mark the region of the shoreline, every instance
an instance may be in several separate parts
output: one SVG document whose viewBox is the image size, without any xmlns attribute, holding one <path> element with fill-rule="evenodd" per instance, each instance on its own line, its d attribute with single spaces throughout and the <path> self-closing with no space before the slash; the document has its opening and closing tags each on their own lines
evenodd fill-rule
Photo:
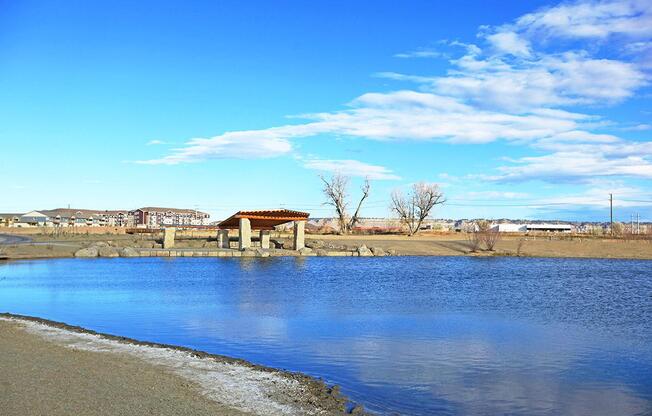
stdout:
<svg viewBox="0 0 652 416">
<path fill-rule="evenodd" d="M 71 373 L 71 378 L 61 377 L 73 387 L 77 383 L 93 382 L 74 364 L 65 364 L 65 360 L 72 357 L 75 363 L 75 354 L 90 353 L 99 368 L 117 360 L 122 366 L 144 367 L 159 373 L 156 380 L 164 380 L 166 375 L 171 377 L 171 384 L 178 378 L 183 380 L 181 391 L 190 401 L 209 402 L 205 405 L 210 408 L 211 402 L 219 408 L 219 414 L 240 415 L 313 414 L 317 415 L 364 414 L 362 407 L 351 404 L 346 397 L 340 395 L 338 386 L 329 386 L 323 381 L 301 373 L 272 368 L 252 363 L 242 359 L 215 354 L 180 346 L 143 341 L 116 335 L 101 333 L 81 327 L 36 317 L 6 313 L 0 313 L 0 327 L 5 327 L 5 335 L 16 328 L 28 337 L 20 336 L 24 343 L 37 345 L 42 349 L 54 348 L 56 353 L 64 356 L 64 364 L 55 370 L 57 374 Z M 11 373 L 6 369 L 0 373 L 0 391 L 13 380 L 3 380 L 3 373 Z M 135 415 L 140 413 L 140 403 L 125 403 L 127 409 L 133 405 Z M 11 366 L 13 361 L 6 358 L 0 360 L 0 367 Z M 29 377 L 37 381 L 45 375 L 37 371 Z M 149 387 L 136 383 L 132 388 L 141 390 Z M 122 384 L 124 380 L 117 376 L 112 382 Z M 154 401 L 164 401 L 163 397 L 148 397 Z M 21 351 L 30 347 L 20 344 L 16 346 Z M 10 337 L 3 337 L 0 343 L 6 343 Z M 43 387 L 37 384 L 34 388 L 38 391 Z M 88 386 L 82 385 L 79 390 L 84 391 Z M 99 414 L 109 414 L 97 409 Z M 82 376 L 79 381 L 73 376 Z M 0 348 L 0 354 L 7 353 Z M 21 399 L 29 401 L 29 396 Z M 96 398 L 88 397 L 91 402 Z M 173 412 L 161 414 L 177 414 Z"/>
<path fill-rule="evenodd" d="M 83 236 L 79 235 L 73 240 L 64 240 L 43 235 L 35 235 L 33 241 L 10 245 L 0 245 L 0 260 L 81 257 L 87 258 L 100 257 L 248 257 L 252 258 L 271 257 L 372 257 L 395 256 L 433 256 L 506 257 L 618 259 L 652 260 L 652 237 L 635 239 L 594 238 L 582 236 L 546 235 L 506 235 L 498 241 L 494 251 L 483 250 L 473 251 L 465 235 L 457 234 L 426 234 L 409 237 L 402 235 L 307 235 L 306 248 L 296 251 L 281 247 L 266 249 L 255 247 L 240 251 L 235 248 L 226 249 L 216 248 L 216 242 L 209 237 L 182 239 L 172 248 L 164 248 L 156 238 L 143 239 L 138 236 L 95 235 Z M 282 236 L 278 241 L 284 241 Z"/>
<path fill-rule="evenodd" d="M 539 259 L 556 259 L 601 260 L 649 261 L 652 261 L 652 254 L 648 257 L 602 256 L 568 255 L 523 254 L 519 255 L 495 252 L 477 252 L 479 253 L 457 254 L 399 254 L 390 257 L 430 257 L 435 258 L 456 257 L 479 258 L 506 258 Z M 41 260 L 72 259 L 77 259 L 86 260 L 119 258 L 126 259 L 149 258 L 157 257 L 162 258 L 217 258 L 222 259 L 237 258 L 241 259 L 282 258 L 329 257 L 365 257 L 356 255 L 320 255 L 316 254 L 310 255 L 274 255 L 270 256 L 240 255 L 231 256 L 209 255 L 191 255 L 185 256 L 181 255 L 173 256 L 155 255 L 147 254 L 142 256 L 132 257 L 104 257 L 82 258 L 71 255 L 57 256 L 0 257 L 0 264 L 18 261 Z"/>
</svg>

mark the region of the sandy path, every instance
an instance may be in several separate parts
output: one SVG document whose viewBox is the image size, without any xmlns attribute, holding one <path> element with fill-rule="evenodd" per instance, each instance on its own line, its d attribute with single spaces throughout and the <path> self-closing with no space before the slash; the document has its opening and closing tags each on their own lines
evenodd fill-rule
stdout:
<svg viewBox="0 0 652 416">
<path fill-rule="evenodd" d="M 135 343 L 50 325 L 39 322 L 11 317 L 0 316 L 0 414 L 4 416 L 53 415 L 240 415 L 342 414 L 344 400 L 332 396 L 329 390 L 322 384 L 305 376 L 289 374 L 227 359 L 170 348 Z"/>
</svg>

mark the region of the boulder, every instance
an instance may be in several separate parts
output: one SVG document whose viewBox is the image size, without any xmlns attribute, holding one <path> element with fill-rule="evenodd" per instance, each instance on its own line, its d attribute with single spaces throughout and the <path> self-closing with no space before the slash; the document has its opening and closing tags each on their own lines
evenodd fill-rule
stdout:
<svg viewBox="0 0 652 416">
<path fill-rule="evenodd" d="M 357 248 L 357 252 L 359 256 L 364 257 L 372 256 L 374 255 L 372 251 L 364 245 L 361 246 Z"/>
<path fill-rule="evenodd" d="M 256 248 L 255 251 L 257 256 L 260 257 L 269 257 L 270 255 L 270 254 L 267 250 L 260 248 Z"/>
<path fill-rule="evenodd" d="M 388 254 L 382 248 L 378 247 L 371 247 L 371 252 L 372 252 L 374 256 L 378 256 L 380 257 L 385 256 Z"/>
<path fill-rule="evenodd" d="M 136 250 L 132 247 L 126 247 L 121 250 L 120 251 L 120 256 L 123 257 L 139 257 L 139 254 L 137 250 Z"/>
<path fill-rule="evenodd" d="M 83 248 L 75 252 L 74 255 L 75 257 L 86 258 L 98 257 L 99 251 L 97 247 L 92 246 L 87 248 Z"/>
<path fill-rule="evenodd" d="M 119 253 L 117 249 L 112 247 L 100 247 L 98 251 L 99 256 L 102 257 L 119 257 Z"/>
<path fill-rule="evenodd" d="M 107 242 L 101 241 L 97 241 L 99 242 L 94 242 L 91 246 L 100 248 L 101 247 L 109 247 L 109 244 Z"/>
<path fill-rule="evenodd" d="M 387 255 L 392 256 L 394 256 L 398 255 L 397 251 L 394 249 L 388 249 L 387 251 Z"/>
<path fill-rule="evenodd" d="M 306 242 L 306 247 L 314 249 L 320 249 L 325 247 L 326 245 L 326 243 L 324 241 L 320 240 L 310 240 Z"/>
<path fill-rule="evenodd" d="M 330 250 L 320 249 L 315 251 L 317 256 L 334 257 L 343 257 L 350 256 L 354 253 L 351 252 L 339 250 L 334 251 Z"/>
<path fill-rule="evenodd" d="M 299 250 L 298 249 L 299 254 L 304 255 L 310 254 L 314 251 L 310 248 L 308 247 L 304 247 Z"/>
<path fill-rule="evenodd" d="M 255 257 L 258 255 L 257 254 L 254 248 L 250 247 L 246 247 L 239 252 L 241 257 Z"/>
</svg>

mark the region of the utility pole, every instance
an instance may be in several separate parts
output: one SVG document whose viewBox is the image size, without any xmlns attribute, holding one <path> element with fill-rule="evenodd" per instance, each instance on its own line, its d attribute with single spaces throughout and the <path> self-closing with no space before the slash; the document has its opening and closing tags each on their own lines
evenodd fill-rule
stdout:
<svg viewBox="0 0 652 416">
<path fill-rule="evenodd" d="M 640 217 L 638 212 L 636 215 L 636 233 L 637 235 L 640 234 Z"/>
<path fill-rule="evenodd" d="M 610 200 L 609 198 L 610 204 L 610 234 L 613 235 L 613 195 L 614 194 L 610 193 Z"/>
<path fill-rule="evenodd" d="M 634 213 L 630 214 L 630 234 L 634 234 Z"/>
</svg>

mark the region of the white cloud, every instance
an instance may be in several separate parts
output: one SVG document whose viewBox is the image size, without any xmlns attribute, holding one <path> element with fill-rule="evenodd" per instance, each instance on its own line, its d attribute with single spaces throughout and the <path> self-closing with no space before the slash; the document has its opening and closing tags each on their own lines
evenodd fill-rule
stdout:
<svg viewBox="0 0 652 416">
<path fill-rule="evenodd" d="M 183 148 L 174 150 L 172 154 L 163 158 L 138 162 L 148 164 L 177 164 L 217 158 L 266 158 L 287 155 L 292 149 L 290 139 L 327 134 L 379 140 L 442 140 L 453 143 L 487 143 L 499 140 L 529 144 L 548 149 L 567 143 L 612 143 L 620 140 L 615 136 L 592 133 L 583 129 L 583 122 L 595 122 L 596 117 L 552 109 L 536 109 L 523 114 L 512 114 L 478 109 L 460 102 L 455 98 L 414 91 L 398 91 L 389 93 L 367 93 L 352 101 L 351 108 L 337 112 L 310 114 L 302 116 L 309 120 L 305 123 L 260 130 L 232 132 L 206 139 L 193 139 Z"/>
<path fill-rule="evenodd" d="M 342 175 L 368 178 L 372 180 L 398 180 L 400 177 L 387 168 L 382 166 L 368 164 L 355 160 L 330 160 L 313 159 L 304 161 L 304 167 L 311 169 L 343 174 Z"/>
<path fill-rule="evenodd" d="M 546 8 L 520 17 L 514 24 L 509 26 L 533 36 L 537 35 L 546 38 L 590 38 L 604 39 L 610 36 L 619 35 L 634 38 L 639 38 L 652 36 L 652 4 L 647 0 L 614 0 L 612 1 L 582 1 L 571 3 L 563 3 L 555 7 Z"/>
<path fill-rule="evenodd" d="M 529 197 L 529 194 L 520 192 L 489 191 L 480 191 L 476 192 L 467 192 L 454 199 L 455 201 L 459 201 L 490 200 L 521 199 Z"/>
<path fill-rule="evenodd" d="M 607 122 L 598 117 L 568 110 L 569 105 L 613 105 L 631 97 L 650 80 L 644 69 L 634 61 L 609 59 L 596 55 L 594 48 L 547 52 L 538 48 L 546 37 L 600 38 L 619 35 L 634 38 L 624 50 L 635 60 L 637 51 L 647 51 L 652 29 L 641 24 L 649 20 L 650 8 L 646 2 L 628 1 L 583 2 L 567 3 L 528 14 L 507 25 L 481 28 L 480 38 L 489 46 L 484 50 L 476 45 L 448 41 L 441 44 L 464 48 L 464 56 L 450 61 L 452 67 L 445 75 L 429 76 L 382 72 L 375 75 L 388 79 L 416 83 L 418 91 L 404 89 L 391 92 L 370 92 L 357 97 L 342 110 L 300 115 L 303 120 L 295 124 L 259 130 L 229 132 L 210 138 L 194 139 L 162 158 L 138 162 L 149 164 L 178 164 L 218 158 L 265 158 L 283 156 L 292 153 L 292 140 L 319 135 L 389 141 L 413 141 L 436 140 L 452 143 L 488 143 L 500 140 L 531 147 L 539 155 L 522 157 L 498 169 L 489 179 L 504 181 L 540 179 L 551 181 L 587 181 L 595 177 L 625 177 L 652 178 L 650 142 L 631 142 L 612 135 L 594 131 Z M 302 163 L 307 168 L 384 179 L 399 179 L 390 169 L 353 160 L 325 160 L 313 158 Z M 443 52 L 426 49 L 395 55 L 403 58 L 444 56 Z M 649 128 L 648 124 L 640 124 L 637 130 Z"/>
<path fill-rule="evenodd" d="M 605 59 L 594 59 L 582 53 L 571 52 L 562 54 L 541 56 L 532 60 L 521 59 L 515 62 L 508 62 L 503 58 L 494 57 L 483 59 L 475 57 L 456 61 L 459 69 L 444 77 L 422 78 L 420 82 L 429 84 L 429 89 L 443 95 L 457 97 L 478 106 L 512 112 L 518 112 L 540 107 L 551 107 L 581 104 L 614 104 L 632 96 L 636 90 L 647 84 L 646 76 L 631 63 Z M 405 76 L 403 80 L 419 81 Z M 401 79 L 397 75 L 393 79 Z"/>
<path fill-rule="evenodd" d="M 652 130 L 652 125 L 644 123 L 643 123 L 631 126 L 622 128 L 622 130 L 629 131 L 645 131 Z"/>
<path fill-rule="evenodd" d="M 640 200 L 645 191 L 639 187 L 629 186 L 620 181 L 606 180 L 592 180 L 588 182 L 588 188 L 581 192 L 572 194 L 552 196 L 542 201 L 542 205 L 551 204 L 565 205 L 575 207 L 585 207 L 602 208 L 607 209 L 609 206 L 609 194 L 613 194 L 615 197 L 613 202 L 616 207 L 632 207 L 644 205 Z"/>
<path fill-rule="evenodd" d="M 333 160 L 312 159 L 304 161 L 304 168 L 336 173 L 348 176 L 354 176 L 376 180 L 396 180 L 401 179 L 399 175 L 394 174 L 391 170 L 383 166 L 372 165 L 356 160 Z"/>
<path fill-rule="evenodd" d="M 495 49 L 499 52 L 510 54 L 517 56 L 529 56 L 531 55 L 529 43 L 527 40 L 522 38 L 517 34 L 513 32 L 508 31 L 506 32 L 498 32 L 487 36 L 487 40 L 492 44 Z"/>
<path fill-rule="evenodd" d="M 145 144 L 149 146 L 154 145 L 160 145 L 165 144 L 165 142 L 160 140 L 151 140 Z"/>
<path fill-rule="evenodd" d="M 186 147 L 179 149 L 174 149 L 172 154 L 159 159 L 138 161 L 137 163 L 155 165 L 175 165 L 181 163 L 195 162 L 208 159 L 233 158 L 239 159 L 268 158 L 279 156 L 289 153 L 292 149 L 290 142 L 280 133 L 273 129 L 268 130 L 229 132 L 209 139 L 201 138 L 192 139 L 188 142 Z"/>
<path fill-rule="evenodd" d="M 428 49 L 420 49 L 412 51 L 403 53 L 398 53 L 393 56 L 399 58 L 407 59 L 408 58 L 439 58 L 446 57 L 446 55 L 440 52 L 434 50 Z"/>
<path fill-rule="evenodd" d="M 329 133 L 380 140 L 433 140 L 438 139 L 458 143 L 487 143 L 501 139 L 513 141 L 524 141 L 528 142 L 575 130 L 581 127 L 581 117 L 568 112 L 549 112 L 538 109 L 527 114 L 510 114 L 499 112 L 480 110 L 464 104 L 453 98 L 433 94 L 410 91 L 399 91 L 383 94 L 377 93 L 364 95 L 353 101 L 353 109 L 332 113 L 322 113 L 305 115 L 315 121 L 307 124 L 306 128 L 323 133 Z"/>
<path fill-rule="evenodd" d="M 599 150 L 599 147 L 590 152 L 578 152 L 567 149 L 542 156 L 532 156 L 520 158 L 514 161 L 514 165 L 498 167 L 500 174 L 486 177 L 488 179 L 505 182 L 535 180 L 541 180 L 555 182 L 587 182 L 599 177 L 636 177 L 646 179 L 652 179 L 652 161 L 649 156 L 650 152 L 645 156 L 631 154 L 627 155 L 616 155 L 620 149 L 613 153 Z"/>
</svg>

